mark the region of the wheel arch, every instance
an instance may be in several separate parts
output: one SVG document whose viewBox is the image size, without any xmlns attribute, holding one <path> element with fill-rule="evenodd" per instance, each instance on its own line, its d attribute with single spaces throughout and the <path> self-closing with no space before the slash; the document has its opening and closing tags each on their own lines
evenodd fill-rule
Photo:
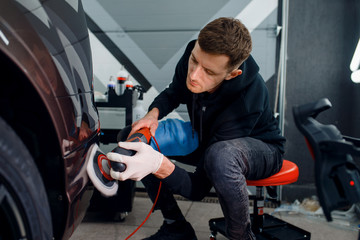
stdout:
<svg viewBox="0 0 360 240">
<path fill-rule="evenodd" d="M 26 74 L 26 68 L 18 62 L 14 62 L 6 53 L 0 51 L 0 67 L 1 71 L 6 78 L 1 81 L 0 98 L 0 117 L 4 119 L 12 128 L 21 139 L 28 149 L 34 160 L 43 180 L 46 190 L 51 210 L 53 227 L 55 239 L 60 238 L 63 233 L 66 224 L 68 204 L 66 200 L 66 195 L 64 187 L 65 183 L 65 169 L 61 147 L 59 140 L 60 138 L 56 128 L 56 124 L 50 114 L 48 107 L 44 102 L 44 97 L 39 92 L 34 80 Z M 57 109 L 52 109 L 52 111 L 57 111 Z"/>
</svg>

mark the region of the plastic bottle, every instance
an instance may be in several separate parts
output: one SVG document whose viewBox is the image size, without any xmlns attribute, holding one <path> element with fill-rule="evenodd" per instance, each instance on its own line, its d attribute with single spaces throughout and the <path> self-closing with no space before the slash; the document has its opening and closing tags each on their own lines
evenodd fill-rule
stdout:
<svg viewBox="0 0 360 240">
<path fill-rule="evenodd" d="M 133 122 L 134 122 L 142 118 L 146 115 L 146 112 L 144 108 L 143 94 L 144 90 L 141 86 L 135 86 L 135 88 L 138 92 L 139 90 L 139 98 L 137 99 L 135 107 L 133 109 Z"/>
<path fill-rule="evenodd" d="M 123 69 L 121 70 L 117 73 L 117 77 L 116 92 L 118 95 L 122 95 L 124 93 L 125 89 L 125 83 L 127 79 L 128 73 L 124 70 Z"/>
<path fill-rule="evenodd" d="M 113 76 L 110 76 L 110 78 L 107 86 L 109 90 L 110 89 L 115 89 L 116 83 Z"/>
<path fill-rule="evenodd" d="M 107 102 L 110 101 L 112 95 L 116 94 L 115 90 L 116 84 L 116 83 L 113 76 L 110 76 L 110 77 L 109 81 L 107 85 L 108 89 L 107 93 L 105 93 L 106 97 L 106 100 Z"/>
<path fill-rule="evenodd" d="M 133 90 L 134 86 L 133 87 L 133 82 L 130 80 L 126 80 L 125 85 L 126 89 Z"/>
</svg>

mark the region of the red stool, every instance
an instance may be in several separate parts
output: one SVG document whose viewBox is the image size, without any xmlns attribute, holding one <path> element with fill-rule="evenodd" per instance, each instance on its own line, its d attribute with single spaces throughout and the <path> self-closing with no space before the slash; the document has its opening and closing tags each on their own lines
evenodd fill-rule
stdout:
<svg viewBox="0 0 360 240">
<path fill-rule="evenodd" d="M 299 174 L 298 168 L 296 164 L 287 160 L 283 160 L 283 164 L 281 170 L 277 173 L 267 178 L 258 180 L 247 180 L 247 186 L 256 186 L 256 196 L 248 196 L 254 201 L 253 208 L 253 212 L 251 215 L 252 229 L 258 240 L 259 239 L 282 239 L 286 240 L 293 239 L 310 239 L 310 233 L 297 227 L 285 222 L 270 215 L 263 213 L 264 203 L 264 199 L 263 188 L 267 186 L 276 186 L 290 184 L 297 181 Z M 218 232 L 225 236 L 226 236 L 225 218 L 215 218 L 209 220 L 209 224 L 211 232 L 210 240 L 215 240 Z"/>
</svg>

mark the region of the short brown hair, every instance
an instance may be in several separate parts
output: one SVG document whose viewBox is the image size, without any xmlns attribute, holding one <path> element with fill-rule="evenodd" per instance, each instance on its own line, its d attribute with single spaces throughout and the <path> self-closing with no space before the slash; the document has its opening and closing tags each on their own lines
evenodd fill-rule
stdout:
<svg viewBox="0 0 360 240">
<path fill-rule="evenodd" d="M 252 49 L 252 45 L 251 36 L 247 28 L 238 19 L 222 17 L 214 20 L 206 25 L 200 32 L 198 38 L 198 43 L 202 50 L 210 54 L 218 55 L 223 54 L 227 55 L 230 59 L 228 65 L 229 69 L 238 66 L 244 62 L 249 56 Z"/>
</svg>

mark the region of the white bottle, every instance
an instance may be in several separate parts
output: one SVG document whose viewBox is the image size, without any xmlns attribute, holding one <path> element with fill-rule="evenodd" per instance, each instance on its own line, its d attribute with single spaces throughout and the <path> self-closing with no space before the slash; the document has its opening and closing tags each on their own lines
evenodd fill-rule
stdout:
<svg viewBox="0 0 360 240">
<path fill-rule="evenodd" d="M 144 117 L 146 115 L 146 111 L 145 111 L 143 103 L 144 103 L 143 98 L 143 93 L 141 90 L 139 91 L 140 95 L 138 99 L 137 99 L 135 107 L 133 109 L 133 122 L 137 121 Z"/>
<path fill-rule="evenodd" d="M 115 89 L 116 83 L 113 76 L 110 76 L 110 78 L 107 86 L 109 90 L 110 89 Z"/>
<path fill-rule="evenodd" d="M 134 86 L 132 81 L 131 80 L 127 80 L 126 79 L 125 84 L 126 89 L 133 90 Z"/>
</svg>

